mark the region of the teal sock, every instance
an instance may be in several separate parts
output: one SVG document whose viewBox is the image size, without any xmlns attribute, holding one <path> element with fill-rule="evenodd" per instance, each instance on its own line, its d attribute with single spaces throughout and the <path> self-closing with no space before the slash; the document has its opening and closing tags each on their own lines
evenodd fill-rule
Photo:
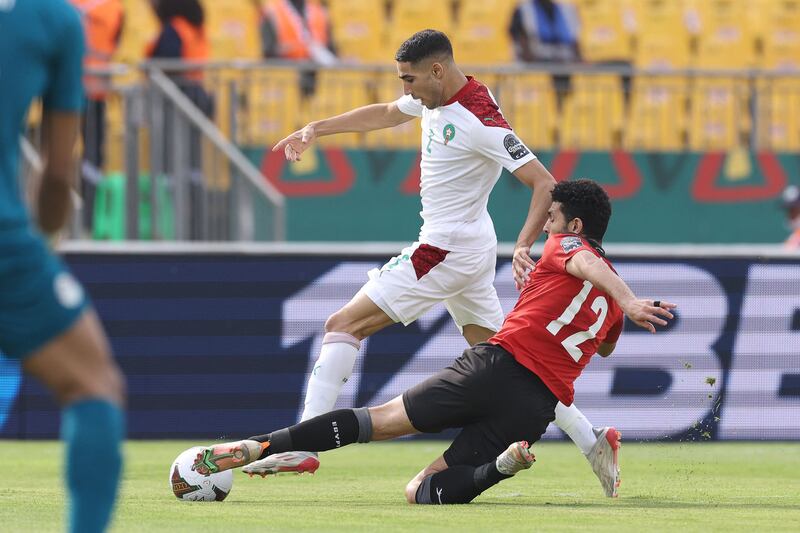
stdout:
<svg viewBox="0 0 800 533">
<path fill-rule="evenodd" d="M 115 502 L 122 463 L 120 446 L 124 437 L 125 425 L 124 414 L 119 407 L 103 399 L 85 399 L 65 407 L 62 412 L 62 438 L 66 444 L 66 477 L 70 498 L 70 531 L 74 533 L 91 533 L 104 531 L 109 523 Z"/>
</svg>

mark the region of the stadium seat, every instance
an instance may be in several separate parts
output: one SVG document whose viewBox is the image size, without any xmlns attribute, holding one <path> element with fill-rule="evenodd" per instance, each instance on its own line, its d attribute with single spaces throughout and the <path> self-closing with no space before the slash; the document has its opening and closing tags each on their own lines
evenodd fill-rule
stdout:
<svg viewBox="0 0 800 533">
<path fill-rule="evenodd" d="M 240 82 L 240 92 L 237 119 L 239 126 L 239 143 L 246 145 L 271 145 L 301 126 L 300 119 L 300 94 L 298 72 L 292 69 L 266 69 L 245 72 Z"/>
<path fill-rule="evenodd" d="M 496 96 L 499 101 L 502 112 L 522 140 L 533 150 L 548 150 L 555 147 L 555 136 L 558 123 L 558 114 L 556 102 L 556 96 L 551 77 L 546 74 L 518 74 L 506 76 L 500 79 Z"/>
<path fill-rule="evenodd" d="M 634 64 L 637 68 L 661 70 L 678 70 L 688 68 L 691 63 L 690 36 L 682 30 L 676 30 L 676 36 L 661 34 L 651 34 L 641 35 L 637 38 L 634 56 Z"/>
<path fill-rule="evenodd" d="M 689 31 L 688 16 L 691 7 L 688 0 L 632 0 L 631 9 L 635 23 L 635 29 L 638 34 L 675 32 L 683 28 Z"/>
<path fill-rule="evenodd" d="M 254 0 L 207 0 L 203 2 L 206 19 L 206 27 L 210 42 L 212 59 L 257 59 L 261 57 L 261 45 L 258 27 L 260 14 Z"/>
<path fill-rule="evenodd" d="M 756 103 L 757 145 L 759 149 L 778 151 L 800 151 L 800 80 L 793 78 L 765 78 L 758 80 L 757 85 Z"/>
<path fill-rule="evenodd" d="M 419 149 L 421 140 L 420 119 L 415 119 L 393 128 L 375 131 L 366 133 L 364 140 L 366 146 L 372 148 L 392 148 Z M 403 86 L 396 73 L 388 72 L 381 72 L 375 79 L 375 92 L 377 102 L 385 103 L 393 101 L 403 96 Z"/>
<path fill-rule="evenodd" d="M 762 43 L 763 53 L 761 59 L 760 66 L 767 69 L 780 70 L 800 70 L 800 0 L 772 0 L 762 7 Z"/>
<path fill-rule="evenodd" d="M 686 108 L 688 81 L 682 76 L 638 76 L 633 82 L 629 112 L 624 132 L 624 143 L 626 148 L 633 150 L 653 150 L 676 151 L 683 149 L 685 145 L 684 139 L 687 115 Z"/>
<path fill-rule="evenodd" d="M 705 69 L 740 69 L 755 67 L 755 34 L 749 22 L 749 5 L 742 0 L 704 0 L 696 4 L 699 21 L 699 32 L 694 66 Z"/>
<path fill-rule="evenodd" d="M 634 53 L 634 65 L 640 68 L 653 69 L 680 69 L 687 68 L 690 63 L 690 32 L 687 20 L 687 3 L 682 0 L 638 0 L 632 4 L 636 31 Z"/>
<path fill-rule="evenodd" d="M 626 23 L 626 5 L 620 1 L 596 0 L 576 0 L 580 21 L 579 40 L 584 61 L 592 62 L 615 61 L 628 61 L 632 58 L 631 39 L 631 28 Z"/>
<path fill-rule="evenodd" d="M 620 146 L 620 135 L 623 119 L 624 97 L 620 78 L 615 75 L 602 74 L 598 75 L 581 74 L 572 77 L 572 92 L 565 97 L 562 116 L 560 142 L 563 147 L 573 149 L 602 150 L 611 149 Z"/>
<path fill-rule="evenodd" d="M 334 41 L 340 58 L 347 61 L 370 63 L 383 63 L 390 62 L 394 56 L 394 52 L 386 44 L 386 37 L 387 26 L 383 0 L 338 0 L 328 3 Z"/>
<path fill-rule="evenodd" d="M 741 144 L 750 128 L 750 118 L 748 103 L 750 91 L 747 80 L 721 77 L 700 77 L 693 80 L 690 91 L 691 99 L 689 137 L 690 149 L 698 151 L 731 149 Z"/>
<path fill-rule="evenodd" d="M 513 58 L 512 42 L 508 30 L 509 21 L 515 4 L 507 0 L 461 0 L 460 5 L 458 22 L 451 36 L 457 60 L 460 64 L 473 65 L 492 65 L 511 62 Z"/>
<path fill-rule="evenodd" d="M 450 2 L 442 1 L 395 1 L 392 5 L 388 36 L 389 45 L 393 52 L 409 37 L 415 32 L 432 27 L 444 32 L 450 36 L 453 25 L 453 15 Z"/>
<path fill-rule="evenodd" d="M 315 90 L 304 108 L 304 116 L 303 123 L 340 114 L 353 109 L 373 102 L 368 89 L 373 77 L 369 72 L 361 71 L 331 70 L 322 70 L 317 73 L 316 86 Z M 362 134 L 340 134 L 321 138 L 319 142 L 321 146 L 355 147 L 360 145 Z"/>
</svg>

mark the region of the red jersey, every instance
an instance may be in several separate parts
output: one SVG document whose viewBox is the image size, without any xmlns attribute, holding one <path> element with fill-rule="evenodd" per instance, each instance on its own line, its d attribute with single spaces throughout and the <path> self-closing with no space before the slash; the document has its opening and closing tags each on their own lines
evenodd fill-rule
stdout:
<svg viewBox="0 0 800 533">
<path fill-rule="evenodd" d="M 548 236 L 543 253 L 512 311 L 508 314 L 502 327 L 488 342 L 499 345 L 511 353 L 518 362 L 536 374 L 564 405 L 571 405 L 574 397 L 574 383 L 601 342 L 615 343 L 621 333 L 624 316 L 618 304 L 609 296 L 586 281 L 573 276 L 566 271 L 566 264 L 573 255 L 582 250 L 586 250 L 601 258 L 613 269 L 610 263 L 585 240 L 575 234 L 557 234 Z"/>
</svg>

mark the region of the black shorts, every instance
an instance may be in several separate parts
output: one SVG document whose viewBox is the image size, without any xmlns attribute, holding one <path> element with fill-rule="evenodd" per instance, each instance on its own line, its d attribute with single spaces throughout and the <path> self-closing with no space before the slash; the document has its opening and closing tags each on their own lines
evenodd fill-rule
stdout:
<svg viewBox="0 0 800 533">
<path fill-rule="evenodd" d="M 448 466 L 463 465 L 479 466 L 493 460 L 513 442 L 524 440 L 531 443 L 538 441 L 554 417 L 558 399 L 535 374 L 517 362 L 512 355 L 500 346 L 489 344 L 479 344 L 468 349 L 448 367 L 403 394 L 403 400 L 407 415 L 415 429 L 425 433 L 436 433 L 448 428 L 463 428 L 443 455 Z"/>
</svg>

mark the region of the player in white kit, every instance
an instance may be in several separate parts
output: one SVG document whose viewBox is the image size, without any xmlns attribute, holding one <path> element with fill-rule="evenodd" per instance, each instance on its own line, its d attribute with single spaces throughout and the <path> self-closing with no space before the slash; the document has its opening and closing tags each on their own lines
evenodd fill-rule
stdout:
<svg viewBox="0 0 800 533">
<path fill-rule="evenodd" d="M 454 62 L 451 44 L 446 35 L 431 29 L 414 34 L 400 47 L 395 57 L 399 76 L 403 82 L 405 95 L 395 102 L 365 106 L 331 118 L 313 122 L 279 142 L 272 150 L 284 150 L 287 160 L 296 162 L 317 137 L 346 132 L 363 132 L 396 126 L 417 117 L 422 117 L 421 174 L 422 226 L 418 240 L 380 268 L 368 272 L 369 280 L 349 303 L 327 319 L 321 352 L 308 382 L 302 421 L 312 418 L 333 409 L 343 384 L 351 377 L 361 340 L 398 321 L 407 326 L 442 301 L 469 345 L 488 340 L 502 326 L 503 314 L 494 286 L 497 240 L 487 206 L 489 195 L 504 167 L 534 192 L 527 217 L 517 241 L 513 257 L 514 280 L 519 289 L 534 266 L 528 252 L 544 226 L 555 180 L 524 143 L 517 138 L 487 87 L 462 73 Z M 575 406 L 558 405 L 555 423 L 573 439 L 590 461 L 608 496 L 615 496 L 619 480 L 617 459 L 618 433 L 614 428 L 594 428 Z M 273 455 L 242 468 L 246 473 L 263 475 L 284 472 L 314 472 L 320 464 L 317 455 L 309 452 L 291 452 Z"/>
</svg>

